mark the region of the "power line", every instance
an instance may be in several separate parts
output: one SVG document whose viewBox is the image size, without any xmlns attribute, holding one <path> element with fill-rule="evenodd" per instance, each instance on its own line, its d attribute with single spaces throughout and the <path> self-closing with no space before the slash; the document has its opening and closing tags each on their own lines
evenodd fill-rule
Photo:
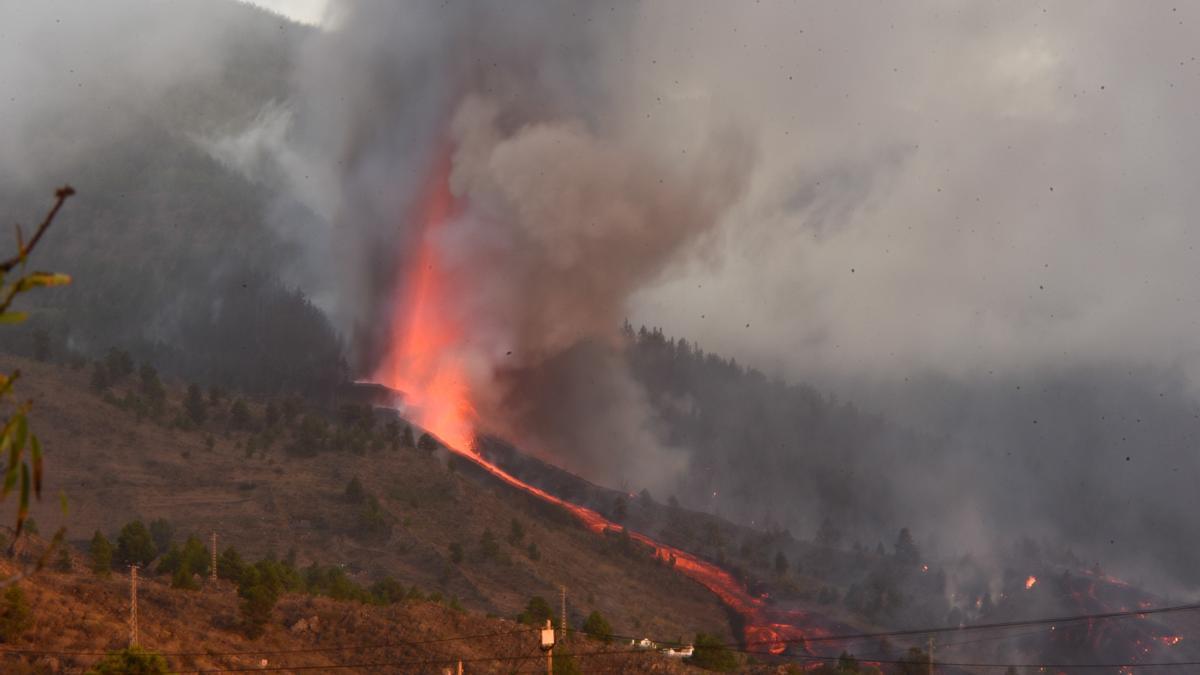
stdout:
<svg viewBox="0 0 1200 675">
<path fill-rule="evenodd" d="M 1200 609 L 1200 603 L 1157 608 L 1002 622 L 964 626 L 925 628 L 799 638 L 784 638 L 721 646 L 741 653 L 762 655 L 761 651 L 744 648 L 752 645 L 803 642 L 844 642 L 879 638 L 927 635 L 1077 622 L 1087 620 L 1099 620 L 1146 616 Z M 233 656 L 257 655 L 262 656 L 346 651 L 418 646 L 467 640 L 509 636 L 532 633 L 532 628 L 512 631 L 446 637 L 426 640 L 274 650 L 246 650 L 226 652 L 160 652 L 164 657 Z M 934 665 L 958 667 L 999 668 L 1003 667 L 1090 668 L 1118 668 L 1171 667 L 1200 664 L 1200 662 L 1095 664 L 1009 664 L 963 663 L 940 661 Z M 318 668 L 341 668 L 395 665 L 431 665 L 455 662 L 456 657 L 439 660 L 433 660 L 314 666 L 294 666 L 289 669 L 306 670 Z M 110 652 L 88 651 L 0 649 L 0 655 L 103 656 Z M 573 653 L 574 657 L 654 653 L 643 649 Z M 462 660 L 466 662 L 533 659 L 541 656 L 526 657 L 493 656 Z M 835 660 L 839 657 L 803 655 L 798 660 Z M 616 639 L 639 639 L 632 636 L 612 635 Z M 872 659 L 880 663 L 900 663 L 904 662 Z M 1020 635 L 981 639 L 1006 639 Z M 656 644 L 675 644 L 675 641 L 661 641 Z M 968 642 L 944 644 L 950 647 Z M 221 669 L 225 672 L 240 672 L 236 670 Z M 257 667 L 245 670 L 265 670 Z M 582 632 L 575 628 L 568 631 Z"/>
<path fill-rule="evenodd" d="M 1018 620 L 959 626 L 949 626 L 847 634 L 749 641 L 738 643 L 728 643 L 720 646 L 733 649 L 754 645 L 767 645 L 797 643 L 830 642 L 842 642 L 889 637 L 901 637 L 970 632 L 982 630 L 1079 622 L 1081 621 L 1123 618 L 1188 611 L 1200 609 L 1200 603 L 1174 606 L 1091 614 L 1085 614 L 1038 619 Z M 636 640 L 641 638 L 635 636 L 612 634 L 611 638 Z M 676 641 L 668 640 L 656 644 L 676 644 Z M 583 632 L 578 629 L 569 629 L 575 632 Z"/>
<path fill-rule="evenodd" d="M 402 667 L 447 665 L 459 662 L 470 663 L 505 661 L 512 662 L 540 660 L 542 655 L 524 656 L 486 656 L 482 657 L 363 662 L 344 664 L 297 666 L 274 666 L 178 671 L 199 674 L 222 672 L 337 670 L 355 668 Z M 991 669 L 1022 668 L 1103 669 L 1173 668 L 1200 666 L 1200 661 L 1125 663 L 1009 663 L 950 661 L 934 661 L 933 666 L 946 667 Z M 603 656 L 617 656 L 633 654 L 655 655 L 651 650 L 619 650 L 612 651 L 577 652 L 570 654 L 573 658 L 583 658 Z M 910 660 L 894 659 L 868 659 L 873 663 L 892 665 L 911 664 Z M 841 656 L 806 656 L 801 661 L 837 662 Z"/>
<path fill-rule="evenodd" d="M 451 657 L 431 659 L 369 661 L 341 664 L 258 666 L 239 668 L 202 669 L 178 671 L 197 674 L 223 672 L 340 670 L 357 668 L 401 667 L 442 665 L 458 663 L 539 661 L 543 656 L 536 654 L 521 656 L 483 656 L 467 658 Z M 1200 661 L 1163 662 L 1089 663 L 1002 663 L 955 661 L 934 661 L 935 666 L 985 669 L 1020 668 L 1106 669 L 1171 668 L 1200 666 Z M 350 649 L 354 647 L 290 650 L 273 650 L 221 653 L 201 652 L 191 653 L 185 652 L 163 653 L 164 656 L 216 656 L 280 654 L 291 654 Z M 654 650 L 629 649 L 574 652 L 569 655 L 574 658 L 610 657 L 633 655 L 655 656 Z M 496 633 L 479 636 L 457 636 L 435 640 L 398 643 L 402 645 L 415 645 L 528 633 L 524 630 L 506 633 Z M 99 655 L 94 652 L 64 652 L 25 650 L 2 650 L 6 653 L 31 653 L 43 655 Z M 807 661 L 837 662 L 841 656 L 806 655 L 796 660 Z M 910 663 L 906 660 L 859 657 L 874 663 L 897 665 Z M 757 655 L 762 653 L 743 650 L 732 650 Z M 947 647 L 969 642 L 947 644 Z M 1005 638 L 1020 636 L 1001 636 Z"/>
<path fill-rule="evenodd" d="M 360 668 L 431 666 L 451 664 L 456 662 L 471 663 L 504 661 L 513 662 L 541 660 L 541 655 L 526 656 L 487 656 L 464 658 L 427 659 L 404 661 L 391 661 L 313 666 L 293 666 L 255 667 L 239 669 L 222 669 L 218 672 L 248 672 L 258 670 L 272 671 L 287 670 L 307 670 Z M 1078 664 L 1070 663 L 1007 663 L 952 661 L 932 661 L 932 666 L 945 667 L 995 669 L 1018 668 L 1105 669 L 1172 668 L 1200 666 L 1200 661 L 1161 662 L 1091 663 Z M 608 657 L 635 655 L 656 656 L 657 650 L 635 649 L 574 652 L 568 654 L 574 658 Z M 861 657 L 856 657 L 861 661 L 890 665 L 911 664 L 910 660 Z M 841 656 L 805 655 L 792 660 L 805 661 L 837 662 Z M 1006 639 L 1036 634 L 1032 631 L 1023 634 L 957 642 L 944 645 L 948 647 L 995 639 Z M 761 652 L 740 649 L 730 650 L 760 656 Z M 185 672 L 209 673 L 218 671 L 197 670 Z"/>
<path fill-rule="evenodd" d="M 1200 609 L 1200 604 L 1191 604 L 1170 607 L 1080 615 L 1028 620 L 1018 620 L 961 626 L 947 626 L 935 628 L 902 630 L 803 638 L 793 638 L 777 640 L 762 640 L 746 644 L 775 644 L 779 643 L 844 641 L 885 637 L 921 636 L 934 634 L 955 633 L 991 629 L 1070 623 L 1082 621 L 1137 617 L 1154 614 L 1162 614 Z"/>
<path fill-rule="evenodd" d="M 509 636 L 530 633 L 531 629 L 522 630 L 457 636 L 417 641 L 397 642 L 289 649 L 269 650 L 249 650 L 226 652 L 201 651 L 197 652 L 155 652 L 165 657 L 230 656 L 253 656 L 362 650 L 425 645 L 467 640 Z M 45 656 L 103 656 L 113 651 L 67 651 L 0 648 L 0 655 L 11 654 Z"/>
</svg>

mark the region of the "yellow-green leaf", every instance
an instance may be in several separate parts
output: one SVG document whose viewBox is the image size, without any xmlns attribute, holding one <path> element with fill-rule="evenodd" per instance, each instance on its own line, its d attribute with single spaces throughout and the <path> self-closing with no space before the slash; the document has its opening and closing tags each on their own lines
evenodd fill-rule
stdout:
<svg viewBox="0 0 1200 675">
<path fill-rule="evenodd" d="M 11 375 L 7 375 L 0 374 L 0 396 L 6 395 L 13 387 L 21 374 L 20 369 L 12 371 Z"/>
<path fill-rule="evenodd" d="M 0 314 L 0 324 L 14 324 L 23 322 L 28 319 L 28 314 L 25 312 L 4 312 Z"/>
<path fill-rule="evenodd" d="M 16 292 L 19 293 L 38 287 L 50 287 L 67 285 L 71 283 L 71 278 L 68 274 L 43 272 L 33 272 L 18 280 L 16 286 Z"/>
<path fill-rule="evenodd" d="M 21 448 L 14 440 L 16 421 L 22 415 L 15 415 L 7 424 L 3 437 L 0 441 L 0 447 L 6 446 L 9 450 L 3 489 L 0 493 L 0 498 L 7 496 L 16 486 L 20 461 Z"/>
<path fill-rule="evenodd" d="M 28 418 L 23 414 L 18 414 L 14 416 L 14 435 L 13 442 L 14 448 L 19 455 L 23 450 L 25 446 L 28 434 Z"/>
</svg>

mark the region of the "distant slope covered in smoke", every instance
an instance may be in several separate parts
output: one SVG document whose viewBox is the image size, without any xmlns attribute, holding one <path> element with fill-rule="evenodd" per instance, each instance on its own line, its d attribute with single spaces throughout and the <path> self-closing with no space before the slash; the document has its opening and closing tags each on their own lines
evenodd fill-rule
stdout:
<svg viewBox="0 0 1200 675">
<path fill-rule="evenodd" d="M 296 219 L 315 218 L 213 157 L 207 138 L 244 127 L 270 102 L 286 100 L 295 46 L 308 30 L 261 10 L 235 2 L 174 3 L 167 13 L 160 3 L 130 0 L 108 6 L 111 21 L 151 25 L 150 35 L 135 51 L 81 31 L 88 14 L 59 2 L 17 12 L 31 34 L 60 25 L 61 67 L 41 62 L 45 81 L 30 84 L 29 103 L 16 102 L 2 137 L 24 157 L 0 160 L 0 198 L 5 218 L 28 224 L 42 213 L 54 185 L 69 182 L 79 191 L 37 253 L 36 266 L 71 273 L 75 284 L 37 297 L 32 322 L 3 336 L 8 349 L 29 353 L 33 331 L 47 331 L 54 351 L 97 355 L 112 347 L 125 348 L 167 370 L 194 379 L 259 390 L 318 388 L 342 378 L 340 341 L 329 322 L 287 278 L 291 251 L 267 223 L 269 214 Z M 61 99 L 53 114 L 39 113 L 47 95 Z M 174 31 L 188 31 L 173 43 L 164 37 Z"/>
<path fill-rule="evenodd" d="M 1200 407 L 1177 372 L 1144 368 L 1060 368 L 1021 377 L 997 374 L 965 383 L 931 373 L 863 396 L 867 410 L 807 386 L 786 383 L 699 349 L 695 344 L 644 328 L 628 332 L 623 359 L 647 394 L 662 441 L 685 452 L 687 470 L 678 474 L 677 496 L 686 503 L 763 527 L 789 527 L 797 536 L 812 536 L 824 516 L 845 530 L 848 539 L 870 543 L 902 526 L 910 526 L 934 554 L 994 554 L 1027 537 L 1073 548 L 1086 560 L 1169 592 L 1197 586 L 1200 551 L 1187 543 L 1200 537 L 1200 520 L 1194 516 L 1194 483 L 1200 472 Z M 542 395 L 560 400 L 596 396 L 589 388 L 550 387 Z M 542 382 L 567 382 L 547 375 Z"/>
</svg>

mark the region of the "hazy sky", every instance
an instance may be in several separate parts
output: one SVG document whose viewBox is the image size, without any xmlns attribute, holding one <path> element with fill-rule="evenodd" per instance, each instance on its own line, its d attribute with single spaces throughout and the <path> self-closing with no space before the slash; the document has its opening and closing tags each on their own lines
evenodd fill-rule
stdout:
<svg viewBox="0 0 1200 675">
<path fill-rule="evenodd" d="M 329 0 L 249 0 L 250 3 L 266 8 L 300 22 L 311 24 L 320 24 L 330 4 Z"/>
<path fill-rule="evenodd" d="M 644 95 L 633 107 L 663 128 L 699 127 L 727 118 L 756 136 L 759 152 L 750 190 L 728 219 L 714 255 L 640 297 L 634 317 L 701 340 L 709 347 L 798 373 L 894 375 L 925 367 L 982 373 L 994 369 L 1091 360 L 1179 365 L 1196 375 L 1200 282 L 1196 275 L 1198 138 L 1195 129 L 1200 92 L 1200 64 L 1196 59 L 1200 7 L 1153 3 L 850 3 L 706 3 L 699 11 L 679 12 L 679 6 L 647 3 L 635 59 Z"/>
</svg>

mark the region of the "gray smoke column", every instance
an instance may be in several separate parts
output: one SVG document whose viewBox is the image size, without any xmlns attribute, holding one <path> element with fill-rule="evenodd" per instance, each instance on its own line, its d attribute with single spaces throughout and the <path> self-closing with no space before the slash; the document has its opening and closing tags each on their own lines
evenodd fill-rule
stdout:
<svg viewBox="0 0 1200 675">
<path fill-rule="evenodd" d="M 583 343 L 615 346 L 630 296 L 698 249 L 742 191 L 753 153 L 734 133 L 706 129 L 685 142 L 649 137 L 620 106 L 636 79 L 622 59 L 638 9 L 516 3 L 467 5 L 366 3 L 351 5 L 314 44 L 303 67 L 296 131 L 311 157 L 324 159 L 340 190 L 325 206 L 335 228 L 336 312 L 344 325 L 353 325 L 360 366 L 365 373 L 388 351 L 397 297 L 417 246 L 414 207 L 439 147 L 453 148 L 449 182 L 458 213 L 433 243 L 456 288 L 444 311 L 467 329 L 456 356 L 468 364 L 472 390 L 484 427 L 542 451 L 601 480 L 621 481 L 636 472 L 641 486 L 652 482 L 650 468 L 664 469 L 664 481 L 682 462 L 659 442 L 642 392 L 615 360 L 584 379 L 549 375 L 543 370 Z M 583 387 L 595 393 L 590 405 L 568 405 Z M 553 392 L 531 383 L 556 382 Z"/>
</svg>

